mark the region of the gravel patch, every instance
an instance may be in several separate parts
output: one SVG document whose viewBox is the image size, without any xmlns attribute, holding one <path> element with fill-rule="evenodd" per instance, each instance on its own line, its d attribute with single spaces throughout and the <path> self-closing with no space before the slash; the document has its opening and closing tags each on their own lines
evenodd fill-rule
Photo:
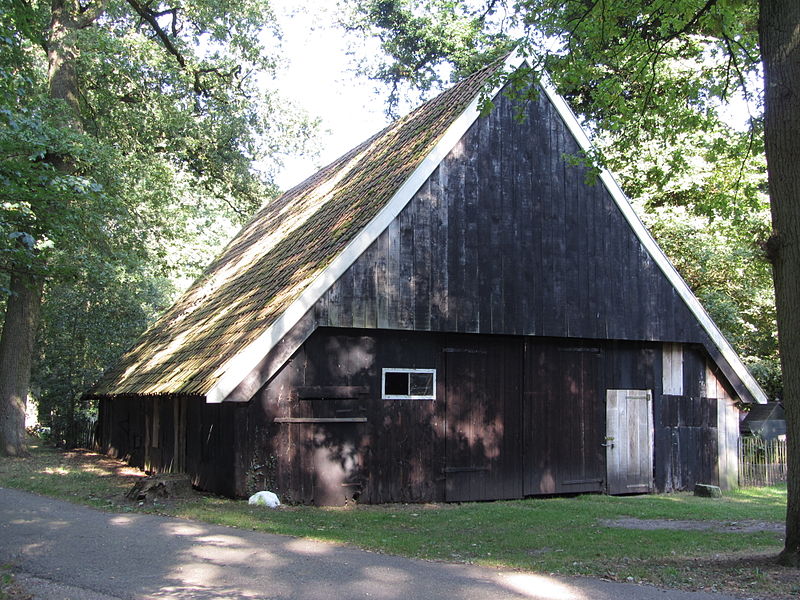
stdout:
<svg viewBox="0 0 800 600">
<path fill-rule="evenodd" d="M 785 529 L 785 525 L 781 523 L 768 522 L 751 520 L 741 521 L 705 521 L 683 520 L 622 518 L 616 519 L 605 519 L 598 521 L 602 525 L 608 527 L 614 527 L 641 530 L 655 530 L 660 529 L 694 531 L 709 531 L 739 533 L 748 533 L 769 532 L 782 533 Z"/>
</svg>

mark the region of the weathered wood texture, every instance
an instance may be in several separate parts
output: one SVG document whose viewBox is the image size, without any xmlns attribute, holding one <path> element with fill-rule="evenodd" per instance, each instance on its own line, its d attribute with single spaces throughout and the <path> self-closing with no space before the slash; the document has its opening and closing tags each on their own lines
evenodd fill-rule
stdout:
<svg viewBox="0 0 800 600">
<path fill-rule="evenodd" d="M 359 502 L 455 501 L 606 490 L 606 401 L 606 389 L 637 389 L 653 391 L 654 477 L 656 489 L 688 489 L 699 481 L 716 483 L 716 400 L 662 395 L 661 343 L 581 340 L 321 328 L 315 333 L 247 406 L 247 429 L 239 429 L 241 451 L 249 458 L 234 487 L 249 493 L 258 489 L 276 490 L 288 502 L 342 504 L 356 497 Z M 437 369 L 436 400 L 381 400 L 381 369 L 390 367 Z M 682 350 L 687 377 L 699 387 L 706 370 L 701 348 L 686 345 Z"/>
<path fill-rule="evenodd" d="M 428 400 L 381 400 L 381 367 L 438 368 L 440 361 L 435 342 L 409 334 L 373 331 L 369 337 L 355 331 L 319 330 L 249 405 L 253 425 L 252 446 L 256 464 L 264 466 L 251 478 L 268 489 L 282 490 L 288 502 L 340 504 L 355 498 L 368 502 L 430 501 L 438 498 L 437 487 L 443 484 L 434 477 L 444 449 L 433 446 L 440 444 L 438 403 Z M 357 419 L 366 418 L 367 422 L 336 421 L 332 419 Z M 303 423 L 302 419 L 327 420 Z"/>
<path fill-rule="evenodd" d="M 471 336 L 462 339 L 452 338 L 452 344 L 444 348 L 444 368 L 445 394 L 442 399 L 445 405 L 445 501 L 456 501 L 518 498 L 523 496 L 522 409 L 522 340 L 518 338 L 479 338 Z"/>
<path fill-rule="evenodd" d="M 723 381 L 717 370 L 711 368 L 709 362 L 706 374 L 705 396 L 717 399 L 717 417 L 718 485 L 724 490 L 734 489 L 739 486 L 739 466 L 738 453 L 740 434 L 740 412 L 735 403 L 728 388 L 723 385 Z"/>
<path fill-rule="evenodd" d="M 586 183 L 586 169 L 568 164 L 565 155 L 576 155 L 579 148 L 548 100 L 543 96 L 527 105 L 525 122 L 515 119 L 515 109 L 509 100 L 501 98 L 490 115 L 477 121 L 390 226 L 320 300 L 314 310 L 318 326 L 329 326 L 586 338 L 708 343 L 707 335 L 632 231 L 603 185 Z"/>
<path fill-rule="evenodd" d="M 726 448 L 733 447 L 735 414 L 728 392 L 706 368 L 702 348 L 686 345 L 681 348 L 684 395 L 663 395 L 662 349 L 659 343 L 488 336 L 322 328 L 313 334 L 250 403 L 205 404 L 201 399 L 121 398 L 101 401 L 100 416 L 103 451 L 155 472 L 174 472 L 179 459 L 198 488 L 241 498 L 263 488 L 278 492 L 285 502 L 342 504 L 352 499 L 370 503 L 508 498 L 532 495 L 606 491 L 606 389 L 651 390 L 653 395 L 654 477 L 656 490 L 691 489 L 695 483 L 736 484 Z M 381 368 L 436 368 L 436 400 L 381 400 Z"/>
<path fill-rule="evenodd" d="M 653 446 L 654 432 L 651 390 L 606 390 L 606 435 L 605 439 L 607 483 L 606 490 L 609 494 L 627 494 L 652 492 L 654 487 L 653 474 Z"/>
<path fill-rule="evenodd" d="M 245 495 L 260 488 L 282 491 L 286 501 L 337 505 L 355 497 L 368 502 L 422 501 L 598 491 L 606 488 L 605 393 L 606 389 L 652 390 L 656 490 L 683 489 L 732 477 L 727 461 L 719 459 L 719 448 L 727 455 L 732 432 L 729 394 L 719 382 L 736 379 L 702 327 L 639 241 L 604 186 L 587 184 L 585 168 L 569 165 L 564 156 L 578 154 L 578 145 L 544 95 L 525 106 L 526 119 L 519 121 L 512 103 L 501 97 L 490 115 L 477 121 L 431 175 L 405 209 L 244 380 L 222 406 L 187 398 L 176 413 L 169 399 L 155 405 L 152 397 L 103 401 L 103 428 L 114 452 L 157 471 L 183 464 L 197 486 L 229 495 Z M 380 385 L 382 367 L 437 368 L 437 400 L 381 400 Z M 705 369 L 709 354 L 721 372 L 712 392 Z"/>
<path fill-rule="evenodd" d="M 601 491 L 605 480 L 605 465 L 602 444 L 605 431 L 604 387 L 606 378 L 605 369 L 613 367 L 613 352 L 604 352 L 602 347 L 580 341 L 548 340 L 526 340 L 524 394 L 524 441 L 525 479 L 524 491 L 525 495 L 571 493 Z"/>
</svg>

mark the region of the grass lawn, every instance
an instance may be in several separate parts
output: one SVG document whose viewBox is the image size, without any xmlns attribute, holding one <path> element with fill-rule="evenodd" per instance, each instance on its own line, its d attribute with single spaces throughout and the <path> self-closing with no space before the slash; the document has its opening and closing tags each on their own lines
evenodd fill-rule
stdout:
<svg viewBox="0 0 800 600">
<path fill-rule="evenodd" d="M 344 508 L 282 507 L 279 511 L 250 506 L 245 502 L 198 494 L 190 498 L 142 506 L 125 500 L 124 495 L 142 473 L 119 462 L 88 452 L 64 452 L 35 446 L 29 459 L 0 459 L 0 486 L 14 487 L 111 510 L 154 512 L 243 528 L 349 544 L 376 551 L 427 559 L 516 568 L 547 573 L 590 575 L 615 580 L 644 582 L 684 589 L 711 589 L 760 598 L 796 598 L 800 593 L 800 570 L 777 567 L 773 560 L 782 547 L 781 524 L 785 516 L 786 487 L 746 489 L 725 494 L 722 499 L 705 499 L 686 494 L 616 497 L 598 495 L 499 502 L 451 504 L 359 506 Z"/>
</svg>

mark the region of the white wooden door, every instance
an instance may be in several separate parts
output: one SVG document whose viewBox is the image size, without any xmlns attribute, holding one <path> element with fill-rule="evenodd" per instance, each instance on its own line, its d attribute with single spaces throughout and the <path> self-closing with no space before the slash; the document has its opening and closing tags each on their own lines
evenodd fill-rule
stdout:
<svg viewBox="0 0 800 600">
<path fill-rule="evenodd" d="M 607 494 L 621 494 L 644 493 L 653 491 L 653 425 L 652 392 L 648 390 L 607 390 L 606 397 L 607 401 L 606 414 L 607 419 L 606 436 Z"/>
</svg>

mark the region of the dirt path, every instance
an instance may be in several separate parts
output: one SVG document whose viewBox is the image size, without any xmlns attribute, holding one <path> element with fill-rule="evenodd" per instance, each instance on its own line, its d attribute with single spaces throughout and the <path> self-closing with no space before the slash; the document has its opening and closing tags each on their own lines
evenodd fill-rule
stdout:
<svg viewBox="0 0 800 600">
<path fill-rule="evenodd" d="M 397 600 L 415 599 L 503 600 L 530 599 L 553 600 L 733 600 L 728 595 L 659 590 L 651 587 L 582 578 L 551 577 L 519 572 L 407 559 L 367 552 L 347 547 L 150 515 L 106 513 L 20 491 L 0 488 L 0 563 L 10 563 L 18 572 L 18 581 L 39 599 L 107 600 L 112 599 L 251 599 L 326 600 L 332 598 Z"/>
</svg>

